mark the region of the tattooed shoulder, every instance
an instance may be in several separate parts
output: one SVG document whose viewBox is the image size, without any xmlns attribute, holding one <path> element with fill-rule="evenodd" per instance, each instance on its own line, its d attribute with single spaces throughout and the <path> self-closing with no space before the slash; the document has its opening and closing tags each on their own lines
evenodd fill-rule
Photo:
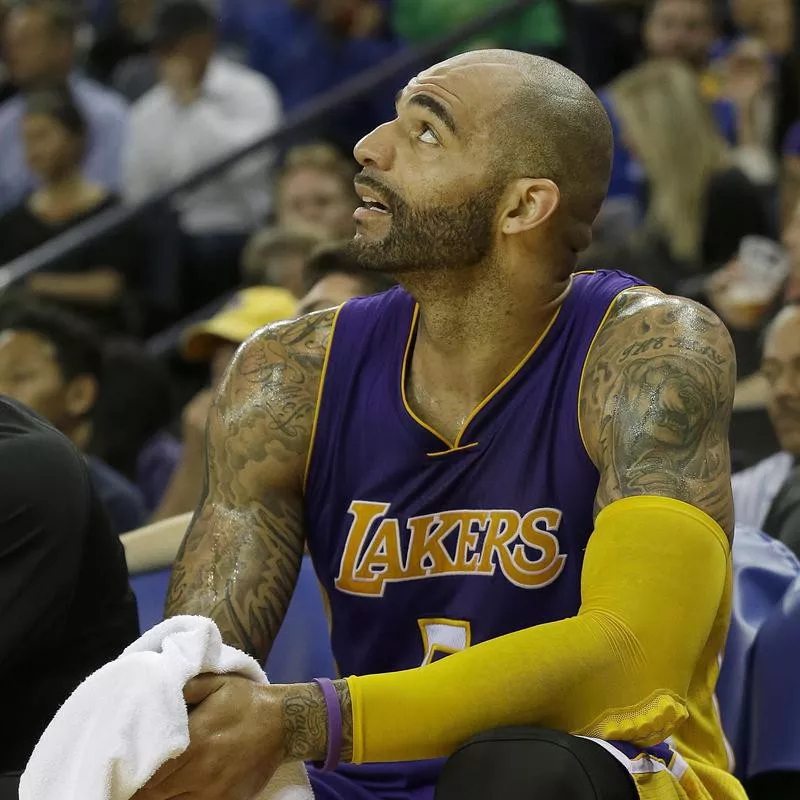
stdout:
<svg viewBox="0 0 800 800">
<path fill-rule="evenodd" d="M 268 326 L 252 338 L 239 350 L 221 387 L 215 407 L 227 447 L 232 441 L 250 451 L 249 440 L 253 439 L 253 446 L 261 448 L 261 457 L 277 458 L 283 461 L 305 455 L 307 449 L 325 355 L 332 329 L 335 310 L 329 310 Z M 250 432 L 241 426 L 244 421 L 250 425 L 258 423 Z M 209 435 L 209 448 L 214 444 Z"/>
<path fill-rule="evenodd" d="M 684 298 L 670 297 L 639 289 L 626 291 L 618 297 L 588 356 L 581 392 L 580 418 L 586 446 L 600 473 L 595 511 L 622 497 L 647 494 L 667 496 L 693 504 L 711 515 L 730 535 L 733 525 L 728 434 L 735 384 L 735 355 L 729 334 L 719 319 L 708 309 Z"/>
<path fill-rule="evenodd" d="M 217 396 L 208 421 L 204 490 L 200 504 L 180 549 L 173 568 L 167 607 L 167 614 L 200 614 L 215 620 L 226 642 L 263 660 L 267 656 L 294 591 L 305 542 L 302 483 L 325 354 L 333 328 L 333 310 L 270 326 L 251 338 L 237 353 Z"/>
</svg>

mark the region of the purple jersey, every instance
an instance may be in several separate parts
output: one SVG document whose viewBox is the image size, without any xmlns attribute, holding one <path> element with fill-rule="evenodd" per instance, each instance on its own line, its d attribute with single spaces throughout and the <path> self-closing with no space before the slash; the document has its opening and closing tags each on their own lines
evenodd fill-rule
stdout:
<svg viewBox="0 0 800 800">
<path fill-rule="evenodd" d="M 309 549 L 320 581 L 330 603 L 333 651 L 342 675 L 367 674 L 412 668 L 494 637 L 577 614 L 580 602 L 580 577 L 585 547 L 593 526 L 593 504 L 599 476 L 585 450 L 578 423 L 578 398 L 582 371 L 592 341 L 616 295 L 641 282 L 619 271 L 577 273 L 567 298 L 545 334 L 503 384 L 473 414 L 453 448 L 416 417 L 405 402 L 404 381 L 416 329 L 417 309 L 414 299 L 401 288 L 346 304 L 339 312 L 333 332 L 323 381 L 307 478 L 305 506 Z M 335 775 L 310 769 L 313 789 L 322 800 L 431 800 L 441 761 L 389 765 L 341 766 Z"/>
<path fill-rule="evenodd" d="M 454 448 L 416 417 L 405 402 L 404 378 L 416 328 L 417 308 L 414 299 L 401 288 L 346 304 L 339 313 L 332 336 L 311 453 L 305 501 L 309 547 L 318 576 L 330 602 L 333 651 L 342 675 L 388 672 L 416 667 L 474 644 L 515 631 L 576 615 L 580 604 L 580 578 L 585 547 L 593 528 L 593 505 L 599 474 L 586 453 L 579 427 L 578 400 L 582 372 L 591 343 L 616 295 L 642 282 L 619 271 L 576 273 L 571 290 L 547 331 L 510 376 L 471 416 Z"/>
</svg>

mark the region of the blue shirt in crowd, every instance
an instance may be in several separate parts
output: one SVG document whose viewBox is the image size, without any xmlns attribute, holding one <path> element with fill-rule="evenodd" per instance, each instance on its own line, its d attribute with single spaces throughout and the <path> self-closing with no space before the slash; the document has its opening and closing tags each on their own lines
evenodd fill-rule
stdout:
<svg viewBox="0 0 800 800">
<path fill-rule="evenodd" d="M 285 111 L 289 111 L 328 91 L 401 51 L 404 45 L 390 36 L 363 38 L 335 37 L 318 24 L 313 15 L 290 6 L 286 0 L 224 0 L 221 10 L 221 26 L 223 39 L 245 43 L 251 67 L 270 78 L 279 91 Z M 338 143 L 353 146 L 358 139 L 379 125 L 394 117 L 394 95 L 410 78 L 411 74 L 398 77 L 329 120 L 329 130 L 318 131 L 317 135 L 332 134 Z"/>
</svg>

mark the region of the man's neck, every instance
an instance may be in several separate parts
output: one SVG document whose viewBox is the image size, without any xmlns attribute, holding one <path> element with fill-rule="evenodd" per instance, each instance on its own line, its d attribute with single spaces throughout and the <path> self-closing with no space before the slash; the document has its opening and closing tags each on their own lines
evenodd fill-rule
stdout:
<svg viewBox="0 0 800 800">
<path fill-rule="evenodd" d="M 83 212 L 96 207 L 105 195 L 105 191 L 99 186 L 86 182 L 79 169 L 75 171 L 50 181 L 45 185 L 35 191 L 30 199 L 30 207 L 40 216 L 46 219 L 59 220 L 65 217 L 72 217 Z"/>
<path fill-rule="evenodd" d="M 432 394 L 447 386 L 447 391 L 461 396 L 467 406 L 475 406 L 493 391 L 524 357 L 546 329 L 565 297 L 570 284 L 570 279 L 553 280 L 548 269 L 538 274 L 535 266 L 531 264 L 524 279 L 512 280 L 508 274 L 491 265 L 482 265 L 477 268 L 445 274 L 419 273 L 401 276 L 403 285 L 416 297 L 420 307 L 419 323 L 411 364 L 412 383 Z"/>
<path fill-rule="evenodd" d="M 47 181 L 45 185 L 41 187 L 40 194 L 50 202 L 67 202 L 79 195 L 86 189 L 86 182 L 83 177 L 80 169 L 76 169 Z"/>
</svg>

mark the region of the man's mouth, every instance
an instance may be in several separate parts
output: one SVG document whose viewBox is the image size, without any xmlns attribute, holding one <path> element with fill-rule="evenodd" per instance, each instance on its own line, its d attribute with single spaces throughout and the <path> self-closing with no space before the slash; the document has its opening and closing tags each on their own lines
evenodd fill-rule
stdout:
<svg viewBox="0 0 800 800">
<path fill-rule="evenodd" d="M 373 197 L 365 194 L 361 199 L 362 201 L 362 207 L 368 210 L 386 214 L 390 213 L 387 206 Z"/>
<path fill-rule="evenodd" d="M 387 214 L 391 213 L 390 206 L 381 195 L 382 194 L 379 187 L 370 186 L 369 183 L 356 180 L 355 185 L 356 191 L 361 200 L 361 208 L 376 213 Z"/>
</svg>

